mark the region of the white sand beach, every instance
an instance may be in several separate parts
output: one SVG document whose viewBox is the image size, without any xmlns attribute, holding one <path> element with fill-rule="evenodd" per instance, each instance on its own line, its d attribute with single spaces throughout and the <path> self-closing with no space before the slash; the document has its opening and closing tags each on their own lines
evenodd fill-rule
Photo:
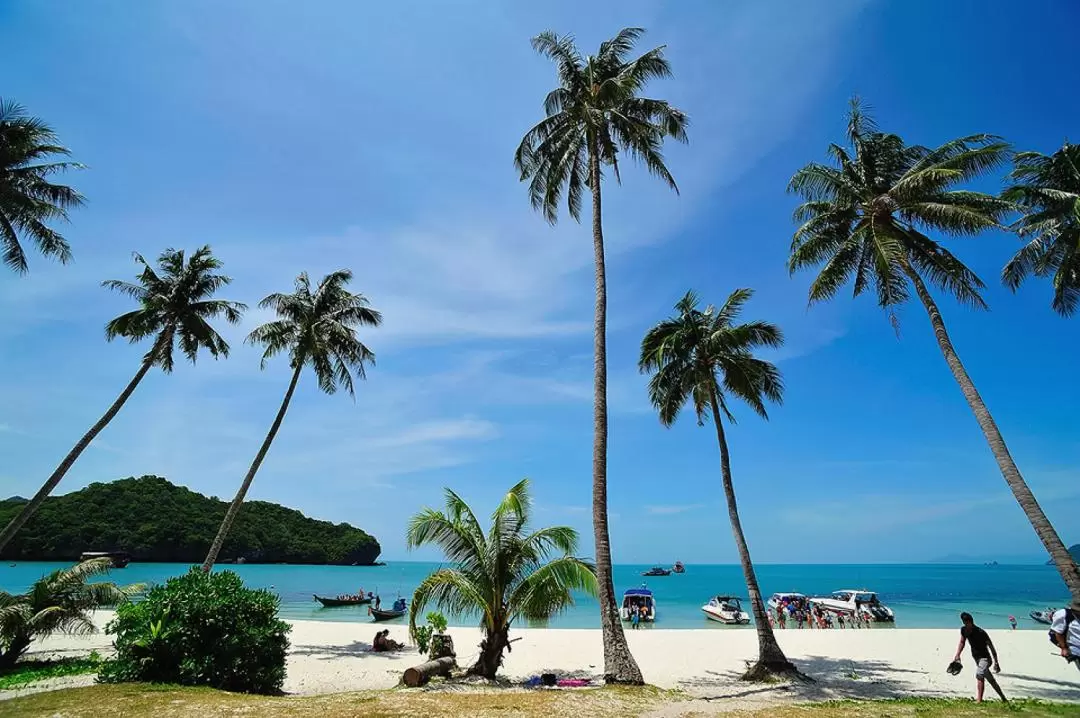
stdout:
<svg viewBox="0 0 1080 718">
<path fill-rule="evenodd" d="M 958 629 L 884 629 L 866 630 L 789 630 L 776 632 L 784 651 L 816 682 L 808 685 L 759 686 L 739 682 L 736 677 L 756 654 L 756 634 L 751 630 L 643 630 L 626 632 L 630 645 L 649 683 L 664 688 L 678 688 L 720 710 L 721 705 L 744 707 L 788 701 L 849 697 L 883 698 L 913 695 L 935 697 L 974 695 L 973 665 L 969 655 L 962 658 L 966 668 L 957 678 L 944 672 L 959 639 Z M 405 668 L 421 662 L 415 648 L 392 654 L 370 652 L 370 642 L 384 624 L 305 621 L 294 621 L 285 691 L 294 694 L 318 694 L 394 687 Z M 1080 672 L 1055 655 L 1044 630 L 991 631 L 1002 662 L 1001 684 L 1009 697 L 1080 702 Z M 506 658 L 501 675 L 516 681 L 544 672 L 598 677 L 602 670 L 602 648 L 599 630 L 524 629 L 511 632 L 511 638 L 519 638 Z M 73 655 L 95 650 L 108 654 L 110 637 L 99 634 L 85 638 L 54 637 L 34 646 L 32 653 Z M 461 665 L 468 665 L 476 653 L 481 634 L 474 628 L 450 628 Z M 407 628 L 402 625 L 385 626 L 393 639 L 407 643 Z M 91 682 L 86 676 L 64 681 L 63 685 Z M 102 626 L 110 615 L 103 611 L 96 619 Z M 712 702 L 720 697 L 736 700 Z"/>
</svg>

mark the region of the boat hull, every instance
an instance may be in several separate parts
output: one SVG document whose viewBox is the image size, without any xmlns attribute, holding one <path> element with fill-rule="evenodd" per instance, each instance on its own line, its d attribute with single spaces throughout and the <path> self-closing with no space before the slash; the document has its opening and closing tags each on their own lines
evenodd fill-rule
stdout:
<svg viewBox="0 0 1080 718">
<path fill-rule="evenodd" d="M 368 598 L 358 599 L 343 599 L 322 597 L 313 594 L 313 598 L 327 608 L 333 607 L 356 606 L 370 604 L 373 600 Z"/>
<path fill-rule="evenodd" d="M 391 620 L 403 617 L 406 613 L 406 611 L 388 611 L 372 608 L 370 611 L 374 621 L 378 622 Z"/>
<path fill-rule="evenodd" d="M 712 611 L 707 605 L 701 609 L 708 619 L 728 625 L 748 625 L 751 619 L 747 613 L 741 612 L 737 615 L 733 612 Z"/>
</svg>

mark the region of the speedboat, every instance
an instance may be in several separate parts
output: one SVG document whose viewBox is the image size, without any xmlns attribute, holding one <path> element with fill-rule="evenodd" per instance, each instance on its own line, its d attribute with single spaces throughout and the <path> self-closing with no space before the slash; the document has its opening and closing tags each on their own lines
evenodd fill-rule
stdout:
<svg viewBox="0 0 1080 718">
<path fill-rule="evenodd" d="M 875 622 L 895 622 L 895 617 L 893 611 L 879 601 L 875 593 L 864 590 L 842 590 L 836 591 L 829 597 L 810 598 L 812 604 L 819 607 L 824 611 L 847 616 L 853 616 L 857 615 Z"/>
<path fill-rule="evenodd" d="M 750 616 L 742 609 L 740 599 L 733 596 L 719 595 L 710 599 L 709 603 L 702 606 L 702 610 L 709 619 L 726 624 L 749 624 Z"/>
<path fill-rule="evenodd" d="M 672 567 L 672 571 L 677 574 L 681 574 L 685 573 L 685 567 L 682 561 L 676 561 Z"/>
<path fill-rule="evenodd" d="M 630 621 L 633 611 L 639 611 L 642 606 L 647 610 L 640 620 L 650 622 L 656 621 L 656 602 L 652 592 L 644 584 L 639 588 L 629 589 L 624 592 L 620 613 L 621 620 Z"/>
<path fill-rule="evenodd" d="M 770 609 L 776 610 L 786 603 L 797 603 L 808 599 L 804 594 L 793 592 L 782 592 L 780 593 L 774 593 L 768 600 L 767 604 Z"/>
<path fill-rule="evenodd" d="M 1052 624 L 1052 618 L 1055 610 L 1051 608 L 1048 608 L 1043 611 L 1031 611 L 1029 615 L 1031 619 L 1041 624 L 1050 625 Z"/>
<path fill-rule="evenodd" d="M 642 576 L 650 577 L 659 576 L 669 576 L 672 572 L 672 571 L 661 566 L 655 566 L 647 571 L 642 573 Z"/>
</svg>

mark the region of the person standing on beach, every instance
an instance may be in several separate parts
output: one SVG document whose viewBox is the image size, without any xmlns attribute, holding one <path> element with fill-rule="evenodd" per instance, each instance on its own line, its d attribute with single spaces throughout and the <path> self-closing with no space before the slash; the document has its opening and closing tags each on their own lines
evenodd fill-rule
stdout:
<svg viewBox="0 0 1080 718">
<path fill-rule="evenodd" d="M 1063 608 L 1052 614 L 1051 632 L 1060 650 L 1061 655 L 1080 669 L 1080 602 L 1074 601 L 1070 608 Z"/>
<path fill-rule="evenodd" d="M 976 701 L 982 703 L 984 694 L 985 681 L 989 682 L 1003 702 L 1008 702 L 993 673 L 1000 673 L 1000 663 L 993 643 L 986 631 L 976 625 L 971 614 L 964 612 L 959 615 L 963 624 L 961 631 L 961 638 L 953 662 L 958 662 L 966 643 L 970 644 L 972 657 L 976 664 L 975 674 L 977 687 L 976 692 Z M 989 669 L 993 666 L 993 672 Z"/>
</svg>

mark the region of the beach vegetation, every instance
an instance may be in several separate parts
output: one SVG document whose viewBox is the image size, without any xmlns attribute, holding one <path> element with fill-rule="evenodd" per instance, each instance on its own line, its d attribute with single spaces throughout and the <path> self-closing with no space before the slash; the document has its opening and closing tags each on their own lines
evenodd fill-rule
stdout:
<svg viewBox="0 0 1080 718">
<path fill-rule="evenodd" d="M 735 423 L 731 400 L 736 399 L 748 405 L 763 419 L 768 419 L 766 402 L 782 403 L 783 380 L 775 365 L 754 355 L 760 349 L 775 349 L 783 346 L 783 334 L 777 326 L 763 321 L 737 322 L 744 306 L 753 294 L 751 289 L 736 289 L 719 308 L 709 305 L 701 309 L 699 297 L 691 291 L 686 293 L 675 305 L 675 314 L 652 327 L 641 341 L 639 370 L 651 375 L 648 387 L 649 397 L 663 425 L 671 427 L 685 406 L 692 405 L 699 425 L 712 421 L 719 446 L 721 482 L 758 637 L 759 656 L 743 677 L 758 680 L 774 675 L 798 673 L 780 648 L 769 622 L 739 514 L 732 478 L 729 449 L 724 422 Z"/>
<path fill-rule="evenodd" d="M 209 322 L 220 317 L 232 324 L 239 323 L 244 304 L 212 298 L 216 293 L 231 282 L 231 278 L 218 272 L 223 265 L 211 252 L 208 245 L 188 255 L 182 250 L 167 249 L 159 255 L 156 268 L 136 252 L 133 258 L 141 268 L 135 282 L 107 279 L 102 286 L 133 298 L 139 307 L 114 318 L 105 325 L 106 340 L 124 338 L 133 344 L 150 338 L 152 347 L 145 353 L 134 376 L 107 410 L 73 447 L 33 497 L 22 505 L 0 533 L 0 552 L 40 507 L 85 450 L 118 413 L 151 369 L 156 366 L 166 373 L 173 372 L 175 346 L 194 364 L 200 351 L 205 350 L 215 357 L 228 357 L 229 346 Z"/>
<path fill-rule="evenodd" d="M 101 608 L 126 605 L 128 598 L 142 589 L 137 585 L 120 587 L 111 582 L 90 580 L 109 573 L 112 560 L 102 557 L 50 572 L 33 583 L 25 593 L 15 594 L 0 590 L 0 669 L 11 669 L 34 641 L 56 634 L 84 635 L 93 633 L 97 630 L 92 620 L 92 612 Z"/>
<path fill-rule="evenodd" d="M 1073 315 L 1080 304 L 1080 145 L 1065 142 L 1061 148 L 1048 156 L 1038 152 L 1020 152 L 1014 158 L 1014 166 L 1008 177 L 1013 182 L 1003 193 L 1003 198 L 1019 207 L 1022 216 L 1011 226 L 1019 237 L 1028 241 L 1004 267 L 1002 278 L 1007 287 L 1016 290 L 1029 275 L 1051 279 L 1053 310 L 1065 317 Z"/>
<path fill-rule="evenodd" d="M 154 475 L 92 484 L 78 491 L 47 498 L 0 555 L 10 561 L 73 561 L 86 551 L 124 551 L 136 562 L 198 563 L 203 560 L 226 512 L 229 503 L 191 491 Z M 336 524 L 307 517 L 297 510 L 264 501 L 245 502 L 221 551 L 229 562 L 311 564 L 372 565 L 382 550 L 377 540 L 360 529 L 345 523 Z M 19 500 L 0 501 L 0 526 L 23 508 Z"/>
<path fill-rule="evenodd" d="M 220 553 L 251 484 L 267 453 L 284 419 L 305 365 L 314 371 L 320 390 L 331 395 L 341 388 L 354 397 L 354 374 L 360 379 L 365 379 L 365 365 L 375 363 L 375 354 L 358 338 L 357 329 L 363 327 L 377 327 L 382 321 L 381 313 L 371 308 L 365 295 L 349 291 L 348 285 L 353 276 L 351 270 L 343 269 L 327 274 L 313 290 L 307 273 L 301 273 L 296 279 L 293 293 L 273 293 L 260 302 L 260 309 L 273 309 L 278 318 L 256 328 L 247 338 L 248 343 L 264 347 L 261 368 L 277 354 L 287 353 L 292 374 L 286 392 L 270 428 L 227 511 L 203 564 L 203 571 L 210 571 Z"/>
<path fill-rule="evenodd" d="M 97 673 L 103 660 L 98 652 L 93 651 L 85 657 L 73 657 L 54 660 L 24 660 L 7 669 L 0 669 L 0 691 L 23 688 L 36 682 L 59 677 Z"/>
<path fill-rule="evenodd" d="M 699 716 L 716 714 L 716 701 L 703 705 L 682 694 L 649 687 L 607 687 L 593 690 L 371 691 L 314 696 L 263 696 L 229 693 L 203 688 L 130 684 L 95 686 L 45 692 L 4 701 L 12 714 L 25 718 L 49 718 L 60 715 L 70 718 L 88 718 L 121 714 L 127 718 L 176 718 L 193 715 L 256 715 L 267 718 L 410 718 L 414 716 L 456 715 L 483 718 L 510 716 L 525 718 L 619 718 L 642 715 Z M 1076 715 L 1076 704 L 1023 700 L 977 704 L 969 699 L 905 698 L 889 700 L 850 700 L 743 707 L 734 714 L 742 718 L 932 718 L 997 717 L 1056 718 Z"/>
<path fill-rule="evenodd" d="M 620 183 L 620 157 L 629 156 L 640 163 L 672 189 L 678 189 L 661 151 L 666 138 L 686 142 L 687 115 L 665 101 L 642 96 L 649 81 L 671 77 L 672 72 L 662 45 L 632 59 L 631 55 L 645 30 L 629 27 L 601 43 L 596 55 L 582 56 L 573 36 L 544 32 L 532 39 L 534 49 L 555 64 L 559 83 L 544 99 L 545 118 L 527 132 L 516 151 L 514 161 L 522 182 L 527 181 L 530 203 L 553 225 L 557 220 L 564 193 L 568 212 L 579 221 L 586 188 L 591 194 L 595 281 L 594 322 L 594 422 L 592 507 L 606 680 L 615 683 L 642 684 L 642 674 L 629 650 L 620 621 L 614 591 L 607 509 L 607 445 L 608 441 L 606 337 L 607 287 L 601 189 L 605 172 Z"/>
<path fill-rule="evenodd" d="M 442 635 L 448 627 L 448 622 L 446 618 L 442 613 L 435 611 L 427 612 L 425 625 L 418 625 L 412 629 L 411 634 L 418 647 L 420 653 L 425 654 L 429 653 L 429 646 L 433 635 Z"/>
<path fill-rule="evenodd" d="M 233 571 L 204 572 L 194 566 L 189 572 L 150 589 L 143 600 L 120 605 L 114 620 L 107 625 L 106 632 L 115 637 L 116 655 L 104 663 L 99 674 L 99 681 L 110 683 L 135 681 L 211 687 L 229 691 L 266 694 L 279 692 L 286 675 L 286 658 L 291 626 L 277 617 L 279 598 L 269 590 L 248 588 Z"/>
<path fill-rule="evenodd" d="M 850 280 L 855 297 L 870 291 L 898 328 L 895 310 L 909 300 L 912 289 L 925 310 L 943 356 L 970 407 L 1007 484 L 1076 600 L 1080 600 L 1080 570 L 1023 478 L 996 423 L 957 352 L 931 289 L 976 309 L 986 309 L 981 278 L 929 234 L 966 238 L 999 227 L 1014 207 L 1012 201 L 961 187 L 1008 161 L 1009 145 L 994 135 L 977 134 L 954 139 L 934 148 L 907 144 L 900 136 L 880 130 L 861 102 L 853 98 L 848 116 L 847 146 L 829 145 L 830 164 L 812 162 L 796 172 L 788 187 L 804 199 L 793 215 L 798 225 L 790 248 L 789 271 L 820 267 L 808 290 L 810 304 L 833 298 Z M 1019 178 L 1033 188 L 1042 184 L 1041 162 L 1022 160 Z M 1027 260 L 1022 258 L 1006 276 L 1018 277 Z M 1029 218 L 1021 226 L 1034 233 L 1040 225 Z M 1023 256 L 1035 261 L 1042 255 L 1030 252 Z M 1061 249 L 1049 251 L 1048 257 L 1058 257 Z M 1022 192 L 1035 199 L 1029 188 Z"/>
<path fill-rule="evenodd" d="M 24 107 L 14 101 L 0 97 L 0 253 L 6 266 L 21 274 L 28 273 L 29 266 L 22 241 L 29 238 L 41 254 L 66 263 L 72 259 L 71 249 L 65 238 L 47 223 L 54 220 L 67 221 L 67 211 L 83 204 L 84 198 L 72 188 L 52 181 L 55 176 L 70 170 L 80 169 L 82 165 L 65 159 L 72 153 L 61 144 L 54 130 L 41 119 L 30 116 Z"/>
<path fill-rule="evenodd" d="M 542 623 L 574 604 L 574 591 L 597 595 L 595 566 L 576 556 L 578 533 L 568 526 L 531 529 L 531 502 L 528 479 L 523 479 L 509 490 L 492 513 L 490 529 L 485 534 L 471 508 L 453 490 L 445 489 L 445 510 L 424 509 L 411 518 L 406 534 L 409 549 L 429 545 L 439 546 L 452 566 L 438 569 L 423 580 L 414 594 L 409 613 L 410 632 L 415 636 L 419 616 L 431 605 L 459 616 L 478 616 L 484 636 L 476 662 L 468 673 L 494 680 L 505 651 L 511 650 L 509 632 L 514 621 Z"/>
</svg>

